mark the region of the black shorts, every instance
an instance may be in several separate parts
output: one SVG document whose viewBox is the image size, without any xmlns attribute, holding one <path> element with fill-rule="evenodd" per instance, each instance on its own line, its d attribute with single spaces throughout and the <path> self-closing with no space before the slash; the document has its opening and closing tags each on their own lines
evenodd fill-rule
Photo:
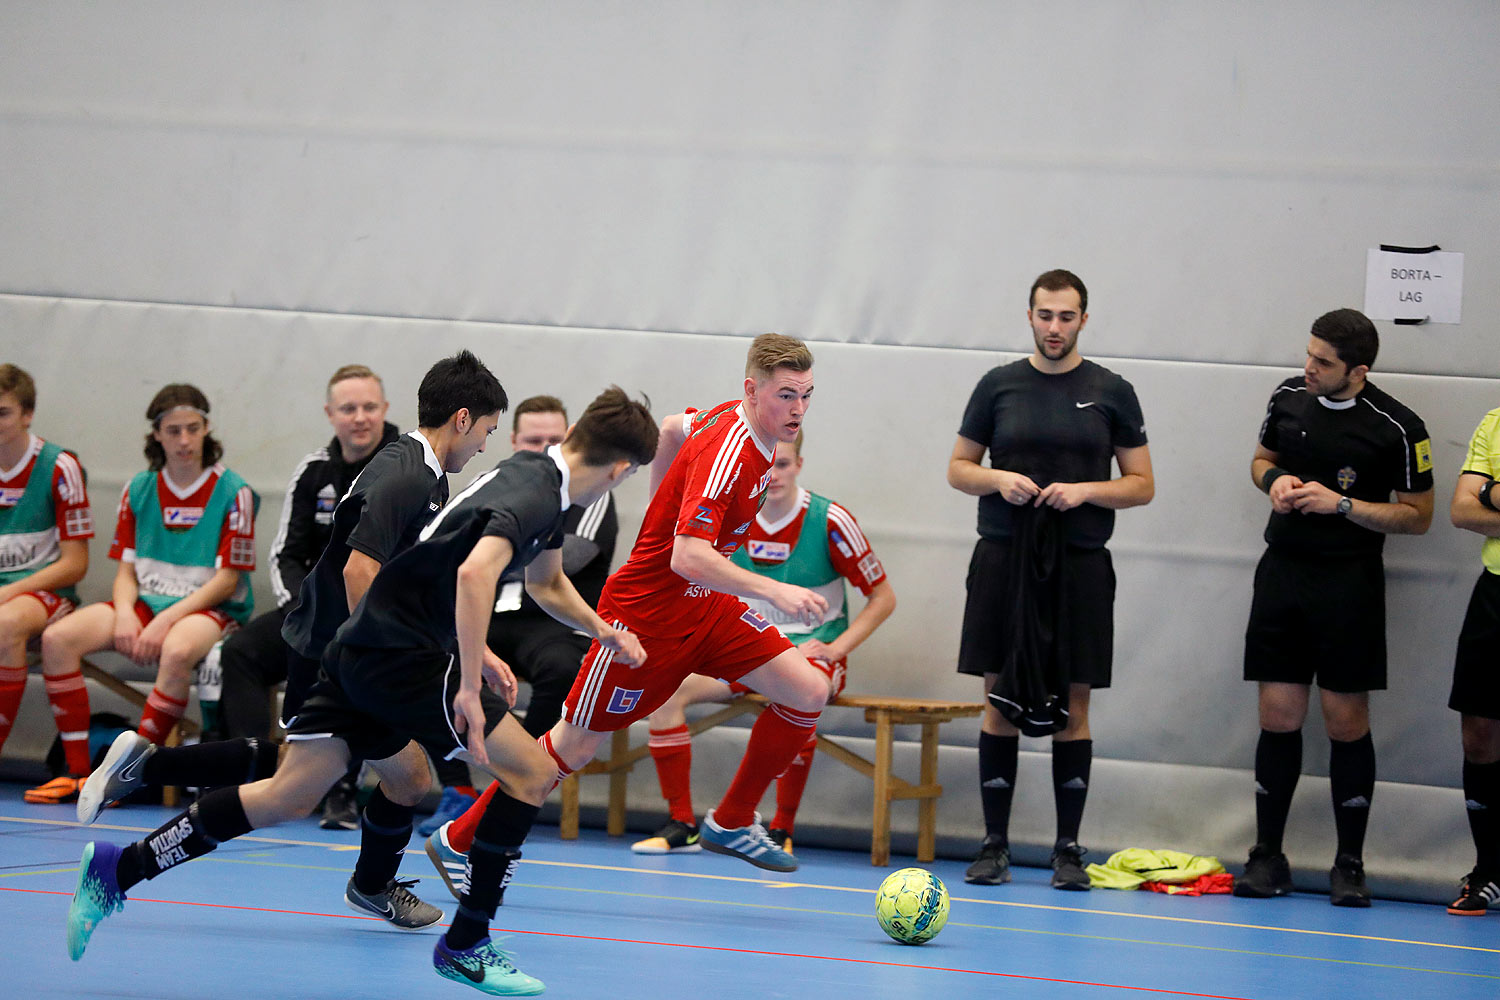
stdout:
<svg viewBox="0 0 1500 1000">
<path fill-rule="evenodd" d="M 1462 714 L 1500 720 L 1500 631 L 1500 575 L 1486 571 L 1481 573 L 1471 595 L 1458 642 L 1452 690 L 1448 704 L 1450 708 Z"/>
<path fill-rule="evenodd" d="M 1346 557 L 1292 555 L 1268 547 L 1256 569 L 1251 612 L 1245 638 L 1244 680 L 1313 685 L 1334 693 L 1360 693 L 1387 688 L 1387 664 L 1383 562 L 1379 553 Z"/>
<path fill-rule="evenodd" d="M 460 683 L 460 667 L 456 655 L 427 649 L 366 649 L 333 645 L 323 659 L 322 672 L 286 731 L 288 740 L 307 740 L 332 736 L 346 741 L 354 757 L 377 761 L 394 756 L 413 739 L 437 758 L 451 759 L 466 748 L 466 734 L 459 734 L 453 726 L 452 702 Z M 509 711 L 505 701 L 483 686 L 480 693 L 487 736 Z"/>
<path fill-rule="evenodd" d="M 1113 613 L 1116 579 L 1108 549 L 1069 547 L 1065 551 L 1063 614 L 1068 620 L 1058 622 L 1059 662 L 1068 670 L 1070 682 L 1101 689 L 1109 687 L 1112 679 Z M 1006 578 L 1010 541 L 979 538 L 973 552 L 967 578 L 967 594 L 957 672 L 973 675 L 998 674 L 1008 636 L 1013 634 L 1009 620 L 1012 595 Z"/>
</svg>

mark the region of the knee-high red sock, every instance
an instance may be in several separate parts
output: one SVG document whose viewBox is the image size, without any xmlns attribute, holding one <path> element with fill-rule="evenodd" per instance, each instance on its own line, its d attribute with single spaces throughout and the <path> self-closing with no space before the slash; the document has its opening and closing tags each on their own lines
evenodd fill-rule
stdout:
<svg viewBox="0 0 1500 1000">
<path fill-rule="evenodd" d="M 696 815 L 693 808 L 691 789 L 691 763 L 692 759 L 691 736 L 687 724 L 667 729 L 649 731 L 648 747 L 655 766 L 662 795 L 668 804 L 671 818 L 689 825 L 696 824 Z"/>
<path fill-rule="evenodd" d="M 781 829 L 790 834 L 794 832 L 795 817 L 798 811 L 810 770 L 810 766 L 816 750 L 816 731 L 809 733 L 806 741 L 784 773 L 777 778 L 776 810 L 775 817 L 767 826 L 771 829 Z"/>
<path fill-rule="evenodd" d="M 480 821 L 488 805 L 499 790 L 499 782 L 492 782 L 471 806 L 461 815 L 450 823 L 446 832 L 449 846 L 460 853 L 467 854 L 470 850 Z"/>
<path fill-rule="evenodd" d="M 0 749 L 2 749 L 14 724 L 26 687 L 27 669 L 24 665 L 19 667 L 0 667 Z"/>
<path fill-rule="evenodd" d="M 499 791 L 499 785 L 497 781 L 486 788 L 473 805 L 448 826 L 446 834 L 449 846 L 460 853 L 466 854 L 470 851 L 481 820 L 489 803 Z M 558 770 L 557 777 L 558 782 L 573 772 L 553 749 L 549 732 L 538 738 L 537 742 L 552 759 Z"/>
<path fill-rule="evenodd" d="M 65 754 L 66 764 L 71 775 L 78 777 L 86 776 L 91 768 L 88 743 L 90 708 L 88 694 L 81 670 L 69 674 L 45 678 L 45 687 L 60 734 Z"/>
<path fill-rule="evenodd" d="M 143 737 L 158 745 L 163 744 L 174 726 L 184 715 L 187 703 L 170 697 L 153 687 L 143 711 L 138 733 Z"/>
<path fill-rule="evenodd" d="M 786 769 L 815 728 L 820 712 L 801 713 L 778 704 L 772 704 L 760 714 L 752 730 L 744 757 L 722 801 L 715 811 L 714 819 L 718 825 L 727 829 L 749 825 L 753 821 L 755 809 L 769 784 Z"/>
</svg>

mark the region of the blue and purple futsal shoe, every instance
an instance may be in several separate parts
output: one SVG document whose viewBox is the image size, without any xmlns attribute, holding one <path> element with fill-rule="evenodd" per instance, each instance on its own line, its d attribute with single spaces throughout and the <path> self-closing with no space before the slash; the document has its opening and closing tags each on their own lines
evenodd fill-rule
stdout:
<svg viewBox="0 0 1500 1000">
<path fill-rule="evenodd" d="M 122 849 L 108 842 L 91 842 L 85 847 L 80 864 L 76 888 L 67 916 L 67 941 L 70 958 L 75 961 L 81 958 L 95 929 L 103 919 L 124 906 L 125 897 L 116 880 L 116 868 Z"/>
</svg>

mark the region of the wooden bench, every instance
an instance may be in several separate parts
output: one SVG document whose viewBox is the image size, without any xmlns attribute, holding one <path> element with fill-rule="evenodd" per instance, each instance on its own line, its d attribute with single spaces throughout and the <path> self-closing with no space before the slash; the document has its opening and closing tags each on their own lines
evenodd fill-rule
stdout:
<svg viewBox="0 0 1500 1000">
<path fill-rule="evenodd" d="M 937 783 L 938 727 L 947 721 L 980 715 L 982 704 L 921 699 L 843 694 L 828 707 L 863 709 L 866 721 L 875 724 L 875 761 L 869 761 L 819 731 L 817 745 L 825 753 L 874 781 L 871 865 L 887 866 L 890 859 L 890 811 L 893 800 L 918 800 L 918 861 L 931 862 L 935 857 L 937 801 L 944 789 Z M 614 837 L 625 833 L 627 784 L 629 772 L 638 761 L 650 755 L 648 745 L 630 746 L 628 729 L 611 734 L 609 757 L 596 759 L 562 783 L 561 838 L 574 839 L 578 836 L 579 775 L 608 774 L 609 778 L 607 832 Z M 915 785 L 893 773 L 894 727 L 898 725 L 921 725 L 920 775 Z M 692 736 L 746 714 L 759 714 L 769 702 L 758 694 L 738 696 L 713 713 L 688 722 Z"/>
<path fill-rule="evenodd" d="M 155 683 L 156 666 L 144 667 L 120 656 L 111 660 L 118 665 L 116 670 L 107 669 L 86 657 L 81 661 L 81 669 L 85 678 L 96 682 L 136 707 L 144 709 L 148 696 L 134 685 Z M 171 747 L 179 746 L 184 736 L 197 737 L 201 735 L 201 724 L 185 715 L 176 723 L 168 734 L 164 745 Z M 180 803 L 180 790 L 175 786 L 163 786 L 163 806 L 174 807 Z"/>
</svg>

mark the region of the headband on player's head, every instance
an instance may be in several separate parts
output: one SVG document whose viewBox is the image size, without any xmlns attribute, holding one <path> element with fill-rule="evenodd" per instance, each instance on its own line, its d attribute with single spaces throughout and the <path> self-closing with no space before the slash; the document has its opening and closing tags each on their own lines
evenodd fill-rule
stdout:
<svg viewBox="0 0 1500 1000">
<path fill-rule="evenodd" d="M 188 404 L 180 404 L 164 410 L 155 417 L 152 423 L 153 428 L 159 428 L 161 422 L 166 416 L 176 410 L 181 409 L 188 410 L 198 415 L 206 421 L 208 418 L 208 413 L 198 408 Z"/>
</svg>

